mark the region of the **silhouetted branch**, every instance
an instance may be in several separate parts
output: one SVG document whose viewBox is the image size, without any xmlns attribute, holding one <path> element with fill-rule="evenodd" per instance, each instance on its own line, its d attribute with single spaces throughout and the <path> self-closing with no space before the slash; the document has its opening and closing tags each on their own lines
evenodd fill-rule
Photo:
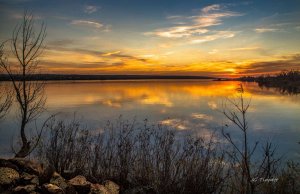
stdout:
<svg viewBox="0 0 300 194">
<path fill-rule="evenodd" d="M 21 122 L 20 127 L 20 135 L 22 142 L 22 146 L 16 155 L 16 157 L 26 157 L 36 145 L 31 145 L 32 141 L 29 141 L 26 132 L 28 122 L 29 123 L 38 117 L 44 110 L 46 99 L 44 95 L 44 82 L 40 81 L 33 81 L 28 78 L 35 74 L 38 68 L 38 58 L 41 54 L 43 49 L 43 43 L 46 36 L 46 28 L 43 22 L 37 34 L 34 28 L 35 24 L 34 25 L 33 15 L 25 12 L 21 23 L 16 26 L 12 34 L 12 38 L 10 42 L 11 50 L 18 62 L 17 64 L 10 63 L 5 56 L 1 53 L 1 62 L 0 66 L 9 77 L 12 84 L 18 106 L 19 106 L 19 114 Z M 18 75 L 19 79 L 14 79 Z M 44 126 L 42 126 L 41 131 L 43 130 Z M 3 48 L 3 43 L 1 47 Z"/>
</svg>

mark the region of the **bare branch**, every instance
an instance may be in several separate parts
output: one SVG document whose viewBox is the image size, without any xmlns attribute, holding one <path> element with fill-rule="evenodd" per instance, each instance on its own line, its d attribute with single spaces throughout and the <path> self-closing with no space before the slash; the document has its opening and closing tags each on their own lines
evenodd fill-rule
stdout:
<svg viewBox="0 0 300 194">
<path fill-rule="evenodd" d="M 17 103 L 19 107 L 19 116 L 21 121 L 20 126 L 20 134 L 22 142 L 21 150 L 15 155 L 19 157 L 25 157 L 37 146 L 31 145 L 26 134 L 27 124 L 36 119 L 44 110 L 46 99 L 44 95 L 44 82 L 34 81 L 29 79 L 33 74 L 37 73 L 39 58 L 44 48 L 43 43 L 46 36 L 46 26 L 43 22 L 36 34 L 33 15 L 25 11 L 22 22 L 16 26 L 12 34 L 11 44 L 11 51 L 17 60 L 19 64 L 13 64 L 8 62 L 8 61 L 1 52 L 1 63 L 0 67 L 7 73 L 12 83 Z M 15 76 L 21 76 L 20 80 L 16 81 Z M 41 133 L 44 127 L 42 126 Z"/>
</svg>

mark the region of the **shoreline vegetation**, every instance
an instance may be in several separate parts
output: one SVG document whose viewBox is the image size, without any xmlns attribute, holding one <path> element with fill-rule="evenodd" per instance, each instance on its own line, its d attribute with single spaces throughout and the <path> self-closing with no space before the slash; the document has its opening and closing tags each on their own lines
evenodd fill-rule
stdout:
<svg viewBox="0 0 300 194">
<path fill-rule="evenodd" d="M 253 81 L 257 82 L 260 87 L 273 88 L 274 88 L 278 89 L 281 93 L 288 94 L 296 94 L 300 93 L 300 71 L 296 70 L 291 70 L 289 71 L 282 71 L 282 72 L 272 76 L 270 75 L 264 75 L 256 77 L 241 77 L 240 80 L 243 81 L 249 82 Z"/>
<path fill-rule="evenodd" d="M 243 152 L 243 146 L 234 137 L 227 133 L 228 127 L 224 127 L 224 137 L 229 139 L 229 144 L 218 140 L 223 137 L 216 131 L 208 137 L 195 137 L 191 135 L 184 135 L 177 131 L 162 125 L 150 125 L 147 120 L 141 123 L 125 120 L 121 117 L 115 122 L 108 122 L 103 129 L 97 132 L 89 129 L 74 116 L 71 120 L 62 120 L 58 118 L 51 119 L 46 128 L 44 137 L 35 151 L 27 158 L 0 159 L 0 192 L 17 193 L 51 193 L 56 194 L 60 193 L 95 194 L 159 194 L 170 193 L 191 194 L 228 193 L 260 193 L 297 194 L 300 190 L 299 180 L 300 176 L 300 164 L 290 161 L 283 163 L 276 150 L 272 144 L 259 142 L 259 147 L 264 147 L 262 152 L 255 150 L 258 144 L 254 146 L 247 142 L 245 147 L 249 151 Z M 252 156 L 253 152 L 261 156 L 255 160 Z M 245 132 L 248 141 L 247 129 L 240 128 Z M 113 192 L 109 185 L 113 185 Z"/>
<path fill-rule="evenodd" d="M 273 88 L 277 89 L 280 93 L 287 94 L 296 94 L 300 93 L 300 71 L 298 70 L 290 70 L 288 71 L 283 71 L 277 74 L 273 75 L 262 75 L 254 77 L 255 76 L 246 76 L 238 78 L 231 78 L 233 79 L 227 78 L 219 78 L 213 80 L 215 81 L 233 81 L 250 82 L 254 82 L 258 83 L 259 87 L 272 88 Z"/>
</svg>

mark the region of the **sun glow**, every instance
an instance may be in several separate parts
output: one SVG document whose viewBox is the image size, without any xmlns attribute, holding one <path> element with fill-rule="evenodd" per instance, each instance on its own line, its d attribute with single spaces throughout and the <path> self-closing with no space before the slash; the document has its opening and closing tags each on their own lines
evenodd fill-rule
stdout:
<svg viewBox="0 0 300 194">
<path fill-rule="evenodd" d="M 46 45 L 40 63 L 42 72 L 46 73 L 83 74 L 133 74 L 182 75 L 200 75 L 220 77 L 237 77 L 247 75 L 256 75 L 274 73 L 287 69 L 299 69 L 300 65 L 299 42 L 299 14 L 296 10 L 289 12 L 289 18 L 283 14 L 273 14 L 281 12 L 276 9 L 269 13 L 272 17 L 261 16 L 250 10 L 246 13 L 242 5 L 209 4 L 199 3 L 199 7 L 192 7 L 185 9 L 181 7 L 173 10 L 172 7 L 166 7 L 166 12 L 162 13 L 149 7 L 140 8 L 144 14 L 128 19 L 130 11 L 122 11 L 115 15 L 112 7 L 100 10 L 101 5 L 76 7 L 83 12 L 74 17 L 67 6 L 64 16 L 57 16 L 56 10 L 49 9 L 48 13 L 38 12 L 35 18 L 38 25 L 42 20 L 48 22 Z M 0 38 L 4 40 L 10 37 L 9 31 L 4 29 L 13 29 L 12 24 L 17 24 L 22 19 L 21 14 L 15 10 L 3 13 L 4 23 L 10 24 L 5 28 L 1 29 Z M 13 61 L 13 57 L 9 56 L 9 60 Z M 278 37 L 286 37 L 279 40 Z"/>
</svg>

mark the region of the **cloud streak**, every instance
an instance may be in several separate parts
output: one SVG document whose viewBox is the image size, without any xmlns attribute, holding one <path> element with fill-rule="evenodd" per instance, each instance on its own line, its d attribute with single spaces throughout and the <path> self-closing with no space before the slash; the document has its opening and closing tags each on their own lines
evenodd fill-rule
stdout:
<svg viewBox="0 0 300 194">
<path fill-rule="evenodd" d="M 149 35 L 154 35 L 167 38 L 178 38 L 187 37 L 191 36 L 195 34 L 203 34 L 209 31 L 206 29 L 199 28 L 198 26 L 174 26 L 176 27 L 167 28 L 158 30 L 154 32 L 149 32 L 144 34 Z"/>
<path fill-rule="evenodd" d="M 242 14 L 234 12 L 228 11 L 222 11 L 222 9 L 221 5 L 215 4 L 203 8 L 201 11 L 200 15 L 196 16 L 192 16 L 189 18 L 192 18 L 197 25 L 197 26 L 202 27 L 208 27 L 222 24 L 222 19 L 227 17 L 242 16 Z"/>
<path fill-rule="evenodd" d="M 101 55 L 103 56 L 108 56 L 115 55 L 121 53 L 121 51 L 114 51 L 112 52 L 108 52 Z"/>
<path fill-rule="evenodd" d="M 213 41 L 219 39 L 224 39 L 231 38 L 235 36 L 236 32 L 232 31 L 218 31 L 213 34 L 200 37 L 195 38 L 190 41 L 191 44 L 195 44 L 202 43 L 210 41 Z"/>
<path fill-rule="evenodd" d="M 272 28 L 257 28 L 253 30 L 258 33 L 273 32 L 277 31 L 280 29 Z"/>
<path fill-rule="evenodd" d="M 98 58 L 105 59 L 105 58 L 120 59 L 124 59 L 138 61 L 144 63 L 149 62 L 149 60 L 144 58 L 138 57 L 132 55 L 126 54 L 122 54 L 121 51 L 111 51 L 107 52 L 101 51 L 92 50 L 77 48 L 69 48 L 57 46 L 57 44 L 53 46 L 49 46 L 45 49 L 47 49 L 47 51 L 51 51 L 65 53 L 67 52 L 77 54 L 83 54 Z M 57 41 L 53 42 L 56 43 L 56 42 Z M 59 40 L 58 43 L 60 43 Z"/>
<path fill-rule="evenodd" d="M 71 23 L 72 25 L 76 25 L 81 26 L 90 27 L 99 29 L 99 28 L 103 27 L 103 24 L 102 24 L 98 22 L 86 20 L 72 20 Z"/>
<path fill-rule="evenodd" d="M 241 47 L 237 48 L 232 48 L 228 50 L 230 51 L 251 51 L 260 50 L 263 48 L 259 47 Z"/>
</svg>

